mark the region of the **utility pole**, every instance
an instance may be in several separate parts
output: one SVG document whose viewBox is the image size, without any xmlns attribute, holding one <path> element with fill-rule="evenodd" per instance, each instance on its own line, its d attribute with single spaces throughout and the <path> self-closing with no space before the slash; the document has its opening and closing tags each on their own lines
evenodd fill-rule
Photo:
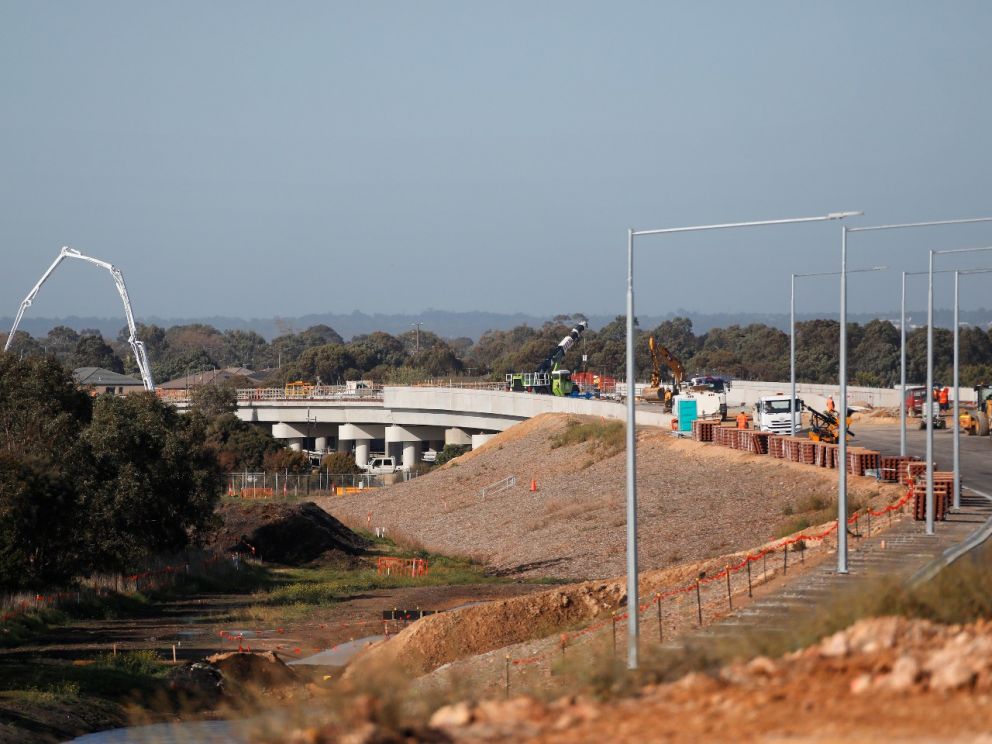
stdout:
<svg viewBox="0 0 992 744">
<path fill-rule="evenodd" d="M 415 353 L 419 353 L 419 343 L 420 327 L 424 324 L 418 321 L 410 324 L 416 328 L 416 346 Z"/>
</svg>

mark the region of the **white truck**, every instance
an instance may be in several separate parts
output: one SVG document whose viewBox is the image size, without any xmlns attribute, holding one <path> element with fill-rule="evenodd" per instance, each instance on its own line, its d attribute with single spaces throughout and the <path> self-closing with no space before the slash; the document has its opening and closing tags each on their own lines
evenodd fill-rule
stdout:
<svg viewBox="0 0 992 744">
<path fill-rule="evenodd" d="M 790 417 L 790 396 L 782 394 L 763 396 L 753 406 L 752 416 L 754 429 L 784 435 L 794 435 L 801 431 L 803 402 L 797 397 L 794 402 L 794 413 Z M 792 418 L 792 424 L 790 427 L 790 418 Z"/>
</svg>

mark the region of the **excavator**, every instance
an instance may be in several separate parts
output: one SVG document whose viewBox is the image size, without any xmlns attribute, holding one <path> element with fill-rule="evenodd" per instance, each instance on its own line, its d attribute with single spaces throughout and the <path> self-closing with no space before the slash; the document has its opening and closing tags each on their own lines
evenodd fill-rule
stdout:
<svg viewBox="0 0 992 744">
<path fill-rule="evenodd" d="M 681 362 L 665 347 L 657 342 L 653 336 L 647 339 L 652 360 L 652 373 L 650 383 L 642 392 L 641 398 L 647 401 L 663 401 L 666 412 L 672 410 L 672 398 L 679 392 L 685 377 L 685 371 Z M 662 387 L 661 378 L 661 370 L 662 362 L 668 367 L 672 375 L 673 383 L 670 395 L 666 396 L 668 389 Z"/>
<path fill-rule="evenodd" d="M 830 444 L 839 443 L 839 416 L 835 413 L 818 411 L 804 404 L 805 409 L 811 414 L 811 426 L 808 435 L 811 440 Z M 847 415 L 847 435 L 849 439 L 855 436 L 850 429 L 851 417 Z"/>
<path fill-rule="evenodd" d="M 575 386 L 571 378 L 571 372 L 559 366 L 567 353 L 588 326 L 587 321 L 581 321 L 565 336 L 533 373 L 510 373 L 506 375 L 506 391 L 528 392 L 566 396 L 572 395 Z"/>
</svg>

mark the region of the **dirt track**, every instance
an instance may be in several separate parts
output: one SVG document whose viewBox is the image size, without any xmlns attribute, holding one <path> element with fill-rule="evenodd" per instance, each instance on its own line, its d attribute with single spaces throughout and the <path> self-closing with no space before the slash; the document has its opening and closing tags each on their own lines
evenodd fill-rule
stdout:
<svg viewBox="0 0 992 744">
<path fill-rule="evenodd" d="M 376 492 L 321 501 L 319 505 L 348 524 L 365 526 L 370 511 L 372 527 L 386 527 L 390 534 L 408 538 L 438 552 L 474 556 L 507 574 L 552 576 L 578 580 L 616 576 L 624 573 L 625 525 L 623 452 L 598 461 L 592 443 L 552 448 L 551 439 L 565 428 L 568 416 L 542 415 L 509 429 L 483 447 L 426 476 Z M 641 430 L 638 435 L 638 485 L 641 568 L 650 570 L 746 549 L 773 537 L 787 521 L 784 512 L 815 496 L 829 503 L 836 492 L 836 472 L 688 441 L 677 441 L 661 430 Z M 899 488 L 852 476 L 848 484 L 855 497 L 877 497 L 878 504 L 899 497 Z M 512 474 L 518 479 L 514 488 L 483 500 L 478 490 Z M 532 478 L 537 483 L 537 493 L 528 491 Z"/>
</svg>

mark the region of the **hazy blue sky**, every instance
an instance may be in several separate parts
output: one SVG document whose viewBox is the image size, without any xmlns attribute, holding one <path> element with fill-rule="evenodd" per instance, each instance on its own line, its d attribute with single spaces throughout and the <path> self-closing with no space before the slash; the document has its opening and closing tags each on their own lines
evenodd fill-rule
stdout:
<svg viewBox="0 0 992 744">
<path fill-rule="evenodd" d="M 291 315 L 324 311 L 413 312 L 426 308 L 544 313 L 624 311 L 626 229 L 864 210 L 870 223 L 992 214 L 992 3 L 984 2 L 227 2 L 0 2 L 0 314 L 8 316 L 64 243 L 117 263 L 125 273 L 138 315 Z M 638 252 L 637 308 L 646 315 L 676 309 L 786 311 L 789 273 L 838 268 L 840 227 L 831 224 L 641 241 Z M 853 239 L 851 264 L 925 268 L 925 248 L 992 243 L 992 226 L 933 230 Z M 109 279 L 87 265 L 62 268 L 31 309 L 32 316 L 118 314 L 119 304 Z M 896 275 L 852 278 L 852 310 L 897 308 Z M 804 285 L 803 310 L 836 310 L 836 284 L 817 279 Z M 988 304 L 988 292 L 974 290 L 968 306 Z"/>
</svg>

